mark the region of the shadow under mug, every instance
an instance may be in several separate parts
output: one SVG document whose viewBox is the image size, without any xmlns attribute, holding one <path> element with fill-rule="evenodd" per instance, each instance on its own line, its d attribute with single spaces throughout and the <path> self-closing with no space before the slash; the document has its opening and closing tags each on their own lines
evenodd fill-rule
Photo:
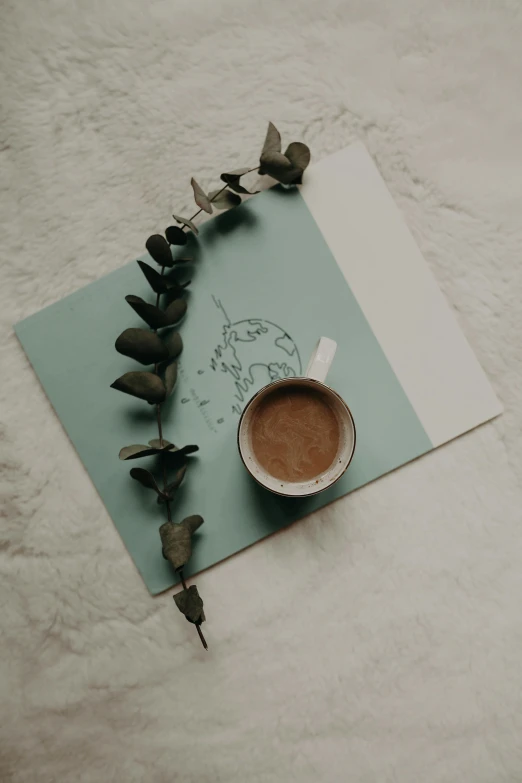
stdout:
<svg viewBox="0 0 522 783">
<path fill-rule="evenodd" d="M 259 484 L 274 493 L 287 497 L 305 497 L 317 494 L 327 489 L 340 479 L 348 467 L 353 457 L 356 441 L 356 432 L 353 417 L 347 404 L 337 393 L 324 383 L 336 352 L 337 344 L 329 338 L 321 337 L 309 362 L 305 376 L 275 380 L 260 390 L 248 403 L 244 409 L 238 427 L 238 447 L 241 458 L 247 470 Z M 321 393 L 335 415 L 339 428 L 339 444 L 336 456 L 329 468 L 311 479 L 303 482 L 291 482 L 276 478 L 266 471 L 257 460 L 252 445 L 252 423 L 256 412 L 261 402 L 273 392 L 284 387 L 312 388 Z"/>
</svg>

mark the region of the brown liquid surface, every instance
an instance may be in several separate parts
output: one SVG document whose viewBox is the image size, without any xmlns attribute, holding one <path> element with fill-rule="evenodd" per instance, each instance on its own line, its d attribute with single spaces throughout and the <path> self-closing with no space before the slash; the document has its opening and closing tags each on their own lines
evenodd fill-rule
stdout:
<svg viewBox="0 0 522 783">
<path fill-rule="evenodd" d="M 330 467 L 336 458 L 340 441 L 339 425 L 333 410 L 320 392 L 310 387 L 286 386 L 269 393 L 260 403 L 254 414 L 251 429 L 251 437 L 252 447 L 256 458 L 262 467 L 275 478 L 290 482 L 299 482 L 308 481 L 320 475 Z"/>
</svg>

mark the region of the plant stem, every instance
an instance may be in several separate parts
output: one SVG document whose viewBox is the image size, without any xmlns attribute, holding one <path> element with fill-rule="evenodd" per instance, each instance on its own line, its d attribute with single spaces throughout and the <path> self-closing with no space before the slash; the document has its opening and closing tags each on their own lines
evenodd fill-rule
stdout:
<svg viewBox="0 0 522 783">
<path fill-rule="evenodd" d="M 163 445 L 162 423 L 161 414 L 161 404 L 157 403 L 156 406 L 156 415 L 158 428 L 158 432 L 161 448 Z M 165 456 L 163 453 L 161 456 L 162 473 L 163 477 L 163 489 L 166 494 L 167 489 L 167 482 L 166 463 Z M 167 512 L 168 521 L 172 522 L 171 510 L 170 505 L 170 500 L 166 499 L 165 503 Z"/>
<path fill-rule="evenodd" d="M 161 413 L 161 403 L 156 403 L 156 414 L 158 430 L 158 435 L 160 442 L 160 447 L 163 447 L 163 437 Z M 161 458 L 163 478 L 163 489 L 166 494 L 167 488 L 167 480 L 165 456 L 162 453 Z M 167 498 L 165 502 L 167 513 L 168 521 L 172 522 L 171 510 L 170 506 L 170 502 Z M 158 291 L 156 298 L 156 307 L 159 307 L 161 294 Z M 159 375 L 157 362 L 154 366 L 154 372 Z M 161 275 L 164 276 L 165 266 L 161 266 Z M 155 328 L 154 332 L 158 332 Z"/>
<path fill-rule="evenodd" d="M 201 625 L 199 623 L 195 625 L 197 631 L 204 649 L 208 651 L 208 645 L 201 629 Z"/>
</svg>

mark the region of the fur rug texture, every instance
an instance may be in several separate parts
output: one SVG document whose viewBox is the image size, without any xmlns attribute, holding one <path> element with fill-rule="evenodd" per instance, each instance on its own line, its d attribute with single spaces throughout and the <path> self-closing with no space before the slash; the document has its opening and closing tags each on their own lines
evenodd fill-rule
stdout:
<svg viewBox="0 0 522 783">
<path fill-rule="evenodd" d="M 522 781 L 522 100 L 522 5 L 514 0 L 394 0 L 176 0 L 95 0 L 3 0 L 0 6 L 1 358 L 0 412 L 1 524 L 0 780 L 6 783 L 377 783 L 500 783 Z M 191 207 L 190 176 L 209 186 L 221 171 L 255 162 L 270 118 L 288 139 L 304 139 L 317 160 L 358 138 L 365 142 L 505 406 L 504 416 L 213 568 L 196 580 L 205 601 L 210 652 L 203 652 L 193 628 L 177 613 L 170 594 L 151 599 L 13 334 L 11 324 L 137 256 L 149 234 L 164 229 L 173 210 L 183 214 Z"/>
</svg>

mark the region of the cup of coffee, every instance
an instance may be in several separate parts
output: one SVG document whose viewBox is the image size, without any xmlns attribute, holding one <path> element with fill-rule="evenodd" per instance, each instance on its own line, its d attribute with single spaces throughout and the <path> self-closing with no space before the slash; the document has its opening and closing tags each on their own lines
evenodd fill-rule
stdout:
<svg viewBox="0 0 522 783">
<path fill-rule="evenodd" d="M 268 384 L 251 399 L 243 411 L 238 428 L 238 446 L 243 463 L 253 478 L 265 488 L 277 494 L 292 497 L 304 497 L 314 495 L 332 486 L 345 472 L 353 457 L 356 439 L 355 424 L 349 408 L 342 398 L 324 383 L 338 345 L 329 338 L 321 337 L 311 358 L 304 377 L 280 379 Z"/>
</svg>

